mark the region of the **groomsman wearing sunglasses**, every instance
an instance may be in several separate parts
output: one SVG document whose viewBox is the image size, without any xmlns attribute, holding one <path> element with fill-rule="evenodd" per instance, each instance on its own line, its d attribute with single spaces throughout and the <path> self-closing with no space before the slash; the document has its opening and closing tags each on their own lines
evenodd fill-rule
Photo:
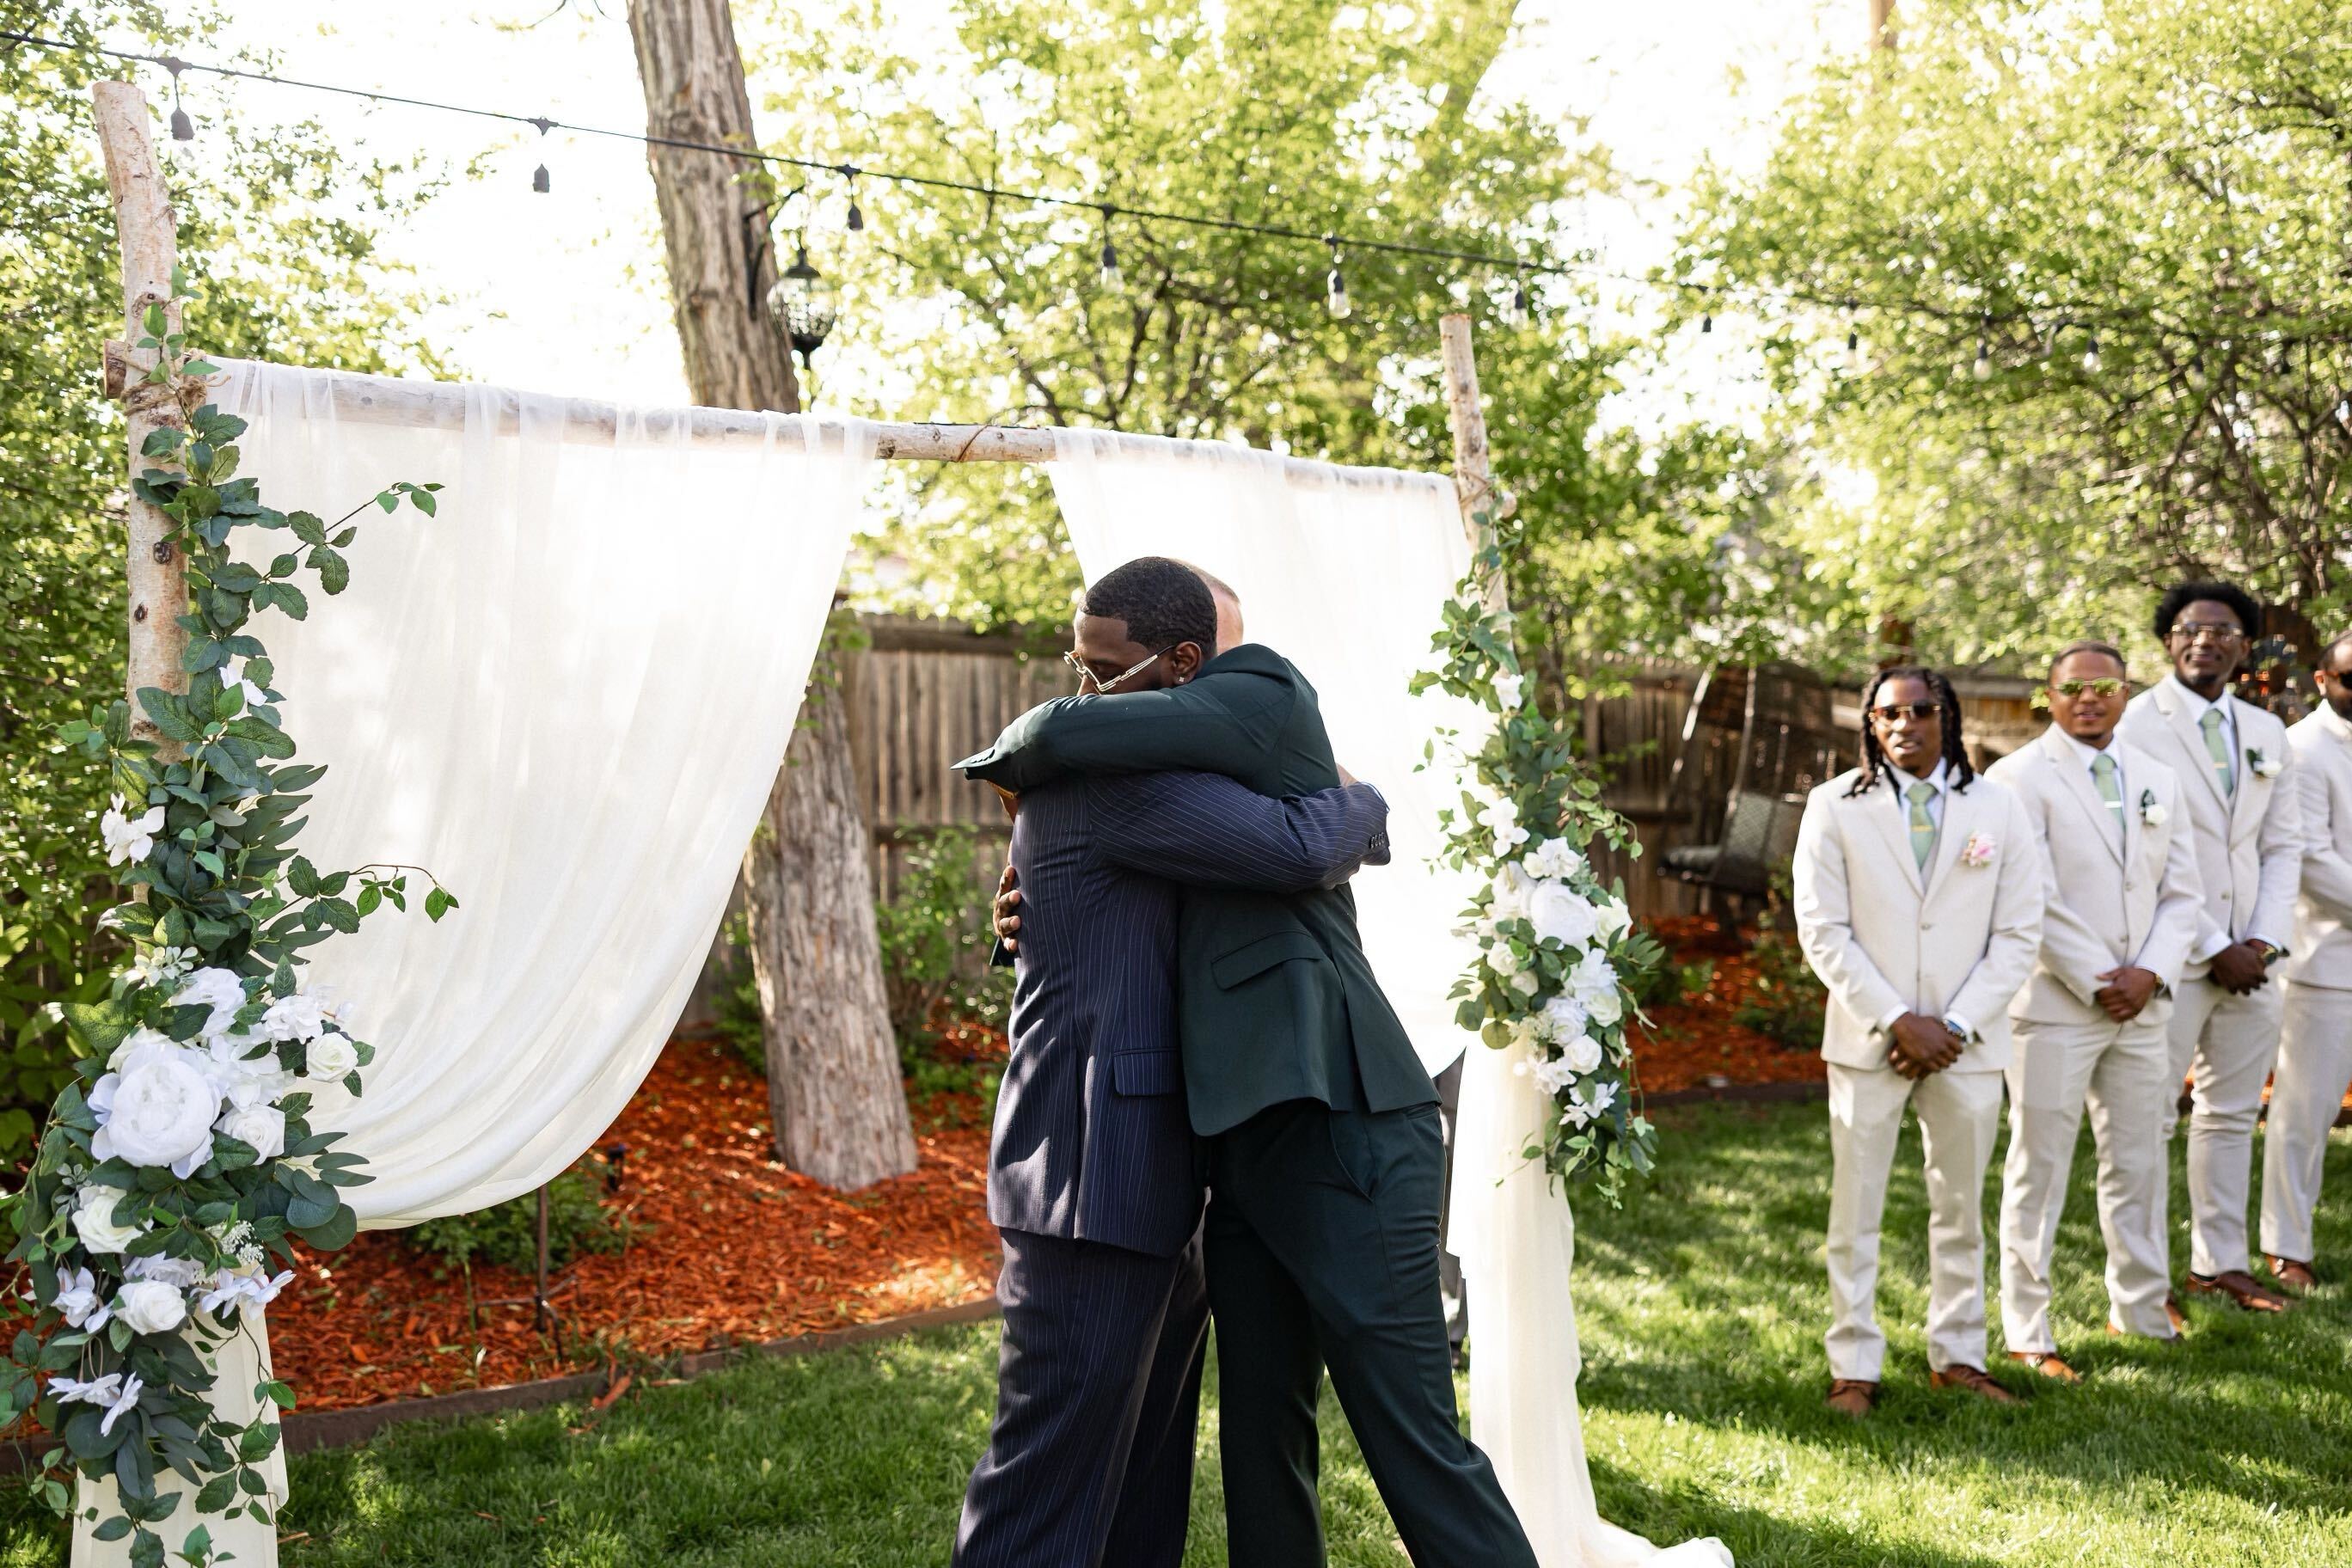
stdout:
<svg viewBox="0 0 2352 1568">
<path fill-rule="evenodd" d="M 2173 674 L 2133 700 L 2118 730 L 2122 738 L 2179 773 L 2203 891 L 2199 931 L 2168 1025 L 2168 1083 L 2175 1092 L 2184 1074 L 2194 1078 L 2187 1151 L 2191 1244 L 2187 1289 L 2255 1311 L 2282 1311 L 2286 1301 L 2252 1277 L 2246 1224 L 2254 1127 L 2280 1039 L 2283 989 L 2269 983 L 2271 965 L 2287 955 L 2302 861 L 2300 792 L 2285 727 L 2275 716 L 2231 694 L 2230 684 L 2261 630 L 2260 608 L 2244 591 L 2224 583 L 2176 584 L 2159 602 L 2153 626 L 2172 657 Z M 2155 1205 L 2156 1245 L 2168 1258 L 2170 1239 L 2163 1184 Z M 2169 1106 L 2158 1117 L 2157 1132 L 2168 1139 L 2175 1118 Z"/>
<path fill-rule="evenodd" d="M 2268 1115 L 2262 1215 L 2262 1247 L 2272 1275 L 2288 1293 L 2301 1294 L 2318 1283 L 2312 1229 L 2327 1138 L 2352 1078 L 2352 635 L 2329 646 L 2315 672 L 2323 705 L 2287 731 L 2300 787 L 2304 843 L 2294 956 L 2286 965 L 2283 1037 Z"/>
<path fill-rule="evenodd" d="M 2034 742 L 1994 763 L 1987 775 L 2011 787 L 2027 807 L 2048 877 L 2039 957 L 2032 975 L 2010 1008 L 2015 1051 L 2008 1073 L 2011 1133 L 2000 1214 L 2001 1307 L 2008 1353 L 2044 1375 L 2070 1384 L 2079 1375 L 2060 1355 L 2050 1313 L 2052 1264 L 2078 1136 L 2087 1106 L 2098 1153 L 2097 1209 L 2105 1247 L 2110 1331 L 2170 1339 L 2168 1258 L 2156 1242 L 2155 1207 L 2168 1171 L 2163 1144 L 2152 1135 L 2179 1083 L 2170 1076 L 2166 1026 L 2173 991 L 2196 940 L 2200 890 L 2178 778 L 2171 769 L 2115 735 L 2129 694 L 2123 655 L 2105 642 L 2079 642 L 2060 652 L 2048 675 L 2051 727 Z"/>
<path fill-rule="evenodd" d="M 1796 851 L 1794 909 L 1801 947 L 1830 993 L 1824 1028 L 1833 1163 L 1827 1257 L 1832 1301 L 1830 1408 L 1854 1418 L 1876 1405 L 1886 1342 L 1874 1319 L 1881 1226 L 1889 1173 L 1906 1103 L 1920 1121 L 1930 1215 L 1927 1352 L 1932 1384 L 2005 1404 L 2016 1397 L 1988 1375 L 1982 1196 L 2010 1054 L 2009 1005 L 2035 963 L 2045 881 L 2032 820 L 2013 792 L 1974 774 L 1962 747 L 1958 700 L 1948 681 L 1933 670 L 1901 666 L 1882 671 L 1864 695 L 1863 765 L 1815 788 L 1805 807 Z"/>
</svg>

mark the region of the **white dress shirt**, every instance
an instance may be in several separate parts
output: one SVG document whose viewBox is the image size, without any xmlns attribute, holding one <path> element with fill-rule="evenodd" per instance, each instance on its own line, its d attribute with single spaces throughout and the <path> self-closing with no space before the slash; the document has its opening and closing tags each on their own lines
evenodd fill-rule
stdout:
<svg viewBox="0 0 2352 1568">
<path fill-rule="evenodd" d="M 2226 754 L 2231 758 L 2231 777 L 2234 781 L 2244 766 L 2230 691 L 2226 684 L 2221 699 L 2210 700 L 2180 681 L 2177 673 L 2165 678 L 2185 701 L 2189 714 L 2201 732 L 2205 713 L 2218 709 L 2221 716 L 2221 729 Z"/>
<path fill-rule="evenodd" d="M 1926 782 L 1934 790 L 1927 804 L 1927 813 L 1940 836 L 1947 795 L 1949 786 L 1949 770 L 1947 761 L 1939 756 L 1933 769 L 1923 779 L 1909 773 L 1888 760 L 1885 764 L 1886 775 L 1894 786 L 1895 805 L 1907 833 L 1910 818 L 1910 789 L 1915 783 Z M 1976 1032 L 1968 1020 L 1956 1014 L 1948 1014 L 1943 1022 L 1963 1040 L 1974 1039 Z M 1876 1021 L 1879 1032 L 1885 1033 L 1908 1009 L 1897 1006 Z"/>
<path fill-rule="evenodd" d="M 2104 756 L 2113 759 L 2114 777 L 2119 799 L 2124 802 L 2126 811 L 2130 809 L 2131 797 L 2128 792 L 2123 757 L 2123 748 L 2116 744 L 2115 735 L 2111 731 L 2105 749 L 2095 748 L 2053 726 L 2053 733 L 2077 755 L 2086 773 L 2091 776 L 2095 789 L 2097 772 L 2097 759 Z M 2123 823 L 2117 818 L 2116 825 L 2120 837 L 2123 832 Z"/>
</svg>

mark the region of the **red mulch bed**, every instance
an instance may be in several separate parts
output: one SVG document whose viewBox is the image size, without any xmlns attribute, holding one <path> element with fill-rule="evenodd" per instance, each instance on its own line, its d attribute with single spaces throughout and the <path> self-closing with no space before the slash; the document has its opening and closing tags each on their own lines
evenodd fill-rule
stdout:
<svg viewBox="0 0 2352 1568">
<path fill-rule="evenodd" d="M 276 1369 L 299 1390 L 302 1408 L 312 1412 L 558 1375 L 630 1354 L 661 1355 L 774 1339 L 971 1300 L 993 1290 L 999 1243 L 984 1215 L 987 1129 L 977 1123 L 977 1097 L 938 1096 L 917 1110 L 919 1171 L 854 1194 L 835 1193 L 776 1163 L 768 1144 L 765 1082 L 721 1043 L 676 1038 L 599 1145 L 627 1144 L 620 1189 L 609 1201 L 651 1229 L 619 1254 L 587 1256 L 560 1272 L 551 1293 L 563 1320 L 563 1356 L 535 1325 L 530 1305 L 483 1308 L 469 1315 L 464 1279 L 387 1233 L 366 1233 L 341 1253 L 314 1258 L 268 1316 Z M 530 1276 L 478 1266 L 472 1274 L 477 1302 L 530 1297 Z M 942 1040 L 942 1051 L 1002 1058 L 1002 1037 L 971 1027 Z"/>
<path fill-rule="evenodd" d="M 1648 1008 L 1655 1034 L 1635 1043 L 1634 1061 L 1642 1090 L 1650 1094 L 1735 1085 L 1824 1080 L 1825 1066 L 1817 1050 L 1790 1048 L 1732 1020 L 1753 989 L 1757 969 L 1744 933 L 1726 933 L 1714 921 L 1696 916 L 1658 921 L 1652 928 L 1679 963 L 1707 959 L 1715 967 L 1706 990 L 1680 1004 Z"/>
</svg>

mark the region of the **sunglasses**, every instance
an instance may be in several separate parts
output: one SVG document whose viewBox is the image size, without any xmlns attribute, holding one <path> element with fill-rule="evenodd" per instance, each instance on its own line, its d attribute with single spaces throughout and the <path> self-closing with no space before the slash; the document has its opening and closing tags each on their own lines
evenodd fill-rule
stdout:
<svg viewBox="0 0 2352 1568">
<path fill-rule="evenodd" d="M 1118 675 L 1107 680 L 1100 679 L 1093 669 L 1070 651 L 1062 655 L 1064 662 L 1077 675 L 1082 696 L 1090 684 L 1097 694 L 1105 694 L 1142 671 L 1178 645 L 1153 653 Z"/>
<path fill-rule="evenodd" d="M 1941 711 L 1941 704 L 1929 701 L 1906 704 L 1887 704 L 1872 708 L 1868 712 L 1874 720 L 1883 724 L 1891 725 L 1904 719 L 1923 722 L 1937 719 Z"/>
<path fill-rule="evenodd" d="M 2116 697 L 2127 689 L 2128 681 L 2116 678 L 2098 678 L 2087 679 L 2073 679 L 2053 682 L 2051 689 L 2070 700 L 2079 698 L 2086 693 L 2102 699 Z"/>
</svg>

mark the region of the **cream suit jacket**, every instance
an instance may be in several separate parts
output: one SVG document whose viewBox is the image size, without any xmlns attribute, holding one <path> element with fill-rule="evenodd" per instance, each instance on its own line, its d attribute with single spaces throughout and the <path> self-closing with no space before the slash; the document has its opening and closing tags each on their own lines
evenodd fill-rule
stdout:
<svg viewBox="0 0 2352 1568">
<path fill-rule="evenodd" d="M 2225 795 L 2184 689 L 2168 678 L 2131 700 L 2117 736 L 2175 770 L 2189 810 L 2203 898 L 2198 937 L 2186 974 L 2202 977 L 2213 952 L 2256 934 L 2279 946 L 2292 948 L 2302 845 L 2299 787 L 2284 724 L 2266 710 L 2228 695 L 2237 733 L 2235 796 Z M 2281 768 L 2268 778 L 2254 771 L 2254 757 Z"/>
<path fill-rule="evenodd" d="M 1889 1042 L 1876 1028 L 1881 1019 L 1898 1008 L 1938 1017 L 1958 1014 L 1976 1034 L 1950 1071 L 2003 1071 L 2011 1057 L 2008 1005 L 2032 971 L 2039 946 L 2044 879 L 2032 821 L 2013 791 L 1980 776 L 1963 792 L 1947 792 L 1941 827 L 1924 878 L 1910 846 L 1905 815 L 1887 779 L 1850 798 L 1859 769 L 1816 786 L 1808 798 L 1796 847 L 1794 910 L 1802 951 L 1830 993 L 1822 1053 L 1832 1063 L 1855 1068 L 1885 1068 Z M 1979 845 L 1980 863 L 1967 863 L 1971 840 Z"/>
<path fill-rule="evenodd" d="M 2033 973 L 2010 1009 L 2014 1018 L 2097 1026 L 2112 1023 L 2092 998 L 2105 984 L 2097 975 L 2125 965 L 2151 971 L 2168 990 L 2179 983 L 2195 945 L 2202 896 L 2180 782 L 2169 768 L 2119 737 L 2109 742 L 2121 773 L 2124 817 L 2122 836 L 2080 752 L 2054 726 L 2026 746 L 1994 763 L 1987 775 L 2016 792 L 2035 826 L 2047 873 L 2041 946 Z M 2141 1016 L 2158 1023 L 2169 1005 L 2159 998 Z"/>
<path fill-rule="evenodd" d="M 2352 726 L 2324 705 L 2288 730 L 2294 758 L 2294 773 L 2300 782 L 2299 799 L 2304 846 L 2294 952 L 2284 968 L 2288 978 L 2304 985 L 2336 990 L 2352 989 Z"/>
</svg>

